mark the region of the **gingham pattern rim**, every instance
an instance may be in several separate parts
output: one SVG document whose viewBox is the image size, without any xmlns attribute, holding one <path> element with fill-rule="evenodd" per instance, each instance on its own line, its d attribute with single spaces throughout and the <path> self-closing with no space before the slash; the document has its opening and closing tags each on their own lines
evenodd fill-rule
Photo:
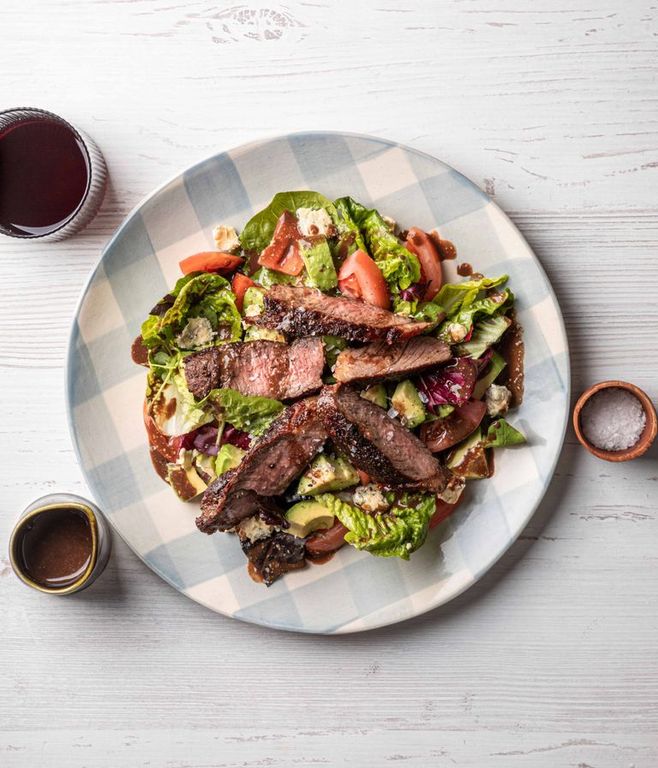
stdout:
<svg viewBox="0 0 658 768">
<path fill-rule="evenodd" d="M 81 296 L 71 332 L 67 364 L 67 409 L 74 446 L 87 484 L 115 529 L 138 555 L 167 582 L 195 600 L 225 615 L 286 630 L 326 633 L 361 631 L 404 620 L 447 602 L 476 581 L 512 544 L 537 507 L 550 481 L 562 445 L 568 417 L 570 376 L 567 342 L 560 310 L 547 277 L 524 239 L 501 210 L 465 177 L 429 155 L 383 139 L 345 133 L 309 132 L 258 141 L 206 159 L 160 187 L 135 208 L 108 243 Z M 526 337 L 527 399 L 513 420 L 529 433 L 530 446 L 498 453 L 495 477 L 470 486 L 469 502 L 437 530 L 409 563 L 375 558 L 346 547 L 327 564 L 288 575 L 268 589 L 249 580 L 238 542 L 230 535 L 203 536 L 194 528 L 195 505 L 180 504 L 151 468 L 141 414 L 145 372 L 132 365 L 128 350 L 147 311 L 178 277 L 178 261 L 189 253 L 213 247 L 212 227 L 219 222 L 239 227 L 276 192 L 285 189 L 316 189 L 331 198 L 347 194 L 398 219 L 404 226 L 439 227 L 443 235 L 457 244 L 460 260 L 469 261 L 486 274 L 509 273 Z M 449 279 L 455 279 L 454 265 L 448 265 Z"/>
</svg>

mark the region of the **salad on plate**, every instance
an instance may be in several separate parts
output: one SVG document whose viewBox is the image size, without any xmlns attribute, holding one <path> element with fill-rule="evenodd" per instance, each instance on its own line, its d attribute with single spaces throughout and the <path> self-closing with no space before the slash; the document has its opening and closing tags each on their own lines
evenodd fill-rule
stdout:
<svg viewBox="0 0 658 768">
<path fill-rule="evenodd" d="M 224 224 L 213 230 L 217 250 L 191 255 L 180 262 L 182 276 L 149 313 L 132 348 L 133 361 L 148 367 L 144 415 L 154 469 L 182 501 L 202 499 L 196 525 L 202 533 L 233 533 L 246 555 L 251 577 L 268 585 L 287 572 L 325 561 L 344 544 L 380 557 L 408 558 L 427 541 L 429 530 L 447 518 L 459 504 L 467 481 L 491 477 L 494 470 L 493 451 L 525 443 L 524 435 L 506 419 L 509 410 L 519 406 L 523 397 L 523 341 L 506 275 L 484 276 L 461 264 L 459 282 L 445 282 L 442 262 L 456 255 L 451 243 L 416 227 L 402 232 L 396 222 L 346 196 L 333 202 L 315 191 L 281 192 L 238 231 Z"/>
</svg>

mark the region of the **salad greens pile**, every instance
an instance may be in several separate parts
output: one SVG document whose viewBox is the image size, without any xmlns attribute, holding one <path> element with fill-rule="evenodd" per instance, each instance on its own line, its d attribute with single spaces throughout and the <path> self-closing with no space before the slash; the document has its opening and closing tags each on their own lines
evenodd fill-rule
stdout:
<svg viewBox="0 0 658 768">
<path fill-rule="evenodd" d="M 503 418 L 510 404 L 510 390 L 498 381 L 506 376 L 507 361 L 498 346 L 513 322 L 514 295 L 507 285 L 508 276 L 480 277 L 443 284 L 438 292 L 429 292 L 422 259 L 402 239 L 395 223 L 347 196 L 333 201 L 314 191 L 294 191 L 277 193 L 267 207 L 252 217 L 239 234 L 238 266 L 230 283 L 218 252 L 214 271 L 193 271 L 180 278 L 170 292 L 155 305 L 141 327 L 141 339 L 147 353 L 148 374 L 146 398 L 147 425 L 156 430 L 167 461 L 167 479 L 180 497 L 187 500 L 202 492 L 212 480 L 239 465 L 251 442 L 266 433 L 273 420 L 285 409 L 283 403 L 267 397 L 245 395 L 234 389 L 215 389 L 199 400 L 189 391 L 184 374 L 185 357 L 214 346 L 263 339 L 285 342 L 283 334 L 252 325 L 244 319 L 262 311 L 264 291 L 278 283 L 314 287 L 328 294 L 362 299 L 430 324 L 428 332 L 450 345 L 454 359 L 433 374 L 367 387 L 362 394 L 385 409 L 431 445 L 429 436 L 463 430 L 453 443 L 440 436 L 438 455 L 462 481 L 490 475 L 490 449 L 522 444 L 525 436 Z M 369 484 L 378 500 L 376 508 L 360 503 L 362 483 L 356 478 L 348 488 L 332 489 L 330 482 L 307 494 L 346 528 L 345 542 L 377 556 L 407 558 L 425 542 L 432 518 L 438 513 L 437 500 L 431 493 L 399 493 Z M 269 254 L 283 216 L 294 216 L 302 233 L 279 260 Z M 330 384 L 336 356 L 348 345 L 343 338 L 324 336 L 325 382 Z M 438 503 L 453 508 L 461 487 Z M 352 472 L 351 478 L 360 477 L 346 457 L 338 457 Z M 245 290 L 237 288 L 236 276 L 250 286 Z M 183 471 L 187 483 L 174 482 Z"/>
</svg>

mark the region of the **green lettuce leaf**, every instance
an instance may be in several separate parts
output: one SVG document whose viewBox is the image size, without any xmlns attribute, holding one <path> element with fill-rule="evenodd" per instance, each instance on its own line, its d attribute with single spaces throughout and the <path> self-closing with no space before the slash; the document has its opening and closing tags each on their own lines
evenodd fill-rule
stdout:
<svg viewBox="0 0 658 768">
<path fill-rule="evenodd" d="M 298 208 L 326 209 L 332 219 L 336 220 L 336 212 L 332 202 L 319 193 L 311 191 L 292 191 L 277 193 L 267 207 L 252 217 L 244 227 L 240 236 L 241 244 L 244 250 L 262 251 L 271 241 L 277 221 L 284 211 L 288 211 L 294 214 Z"/>
<path fill-rule="evenodd" d="M 391 290 L 395 294 L 420 280 L 421 274 L 419 260 L 399 240 L 391 230 L 377 210 L 373 209 L 368 209 L 351 198 L 341 198 L 335 202 L 338 209 L 345 209 L 349 212 L 351 221 L 357 226 L 367 247 L 367 250 L 379 267 Z"/>
<path fill-rule="evenodd" d="M 430 494 L 403 494 L 386 513 L 370 514 L 332 494 L 320 494 L 314 498 L 332 512 L 348 530 L 345 540 L 354 547 L 380 557 L 399 557 L 406 560 L 424 543 L 428 532 L 429 522 L 436 509 L 435 497 Z"/>
<path fill-rule="evenodd" d="M 367 253 L 367 248 L 363 239 L 359 226 L 355 220 L 352 207 L 358 205 L 349 197 L 339 198 L 334 203 L 337 215 L 336 222 L 341 242 L 348 244 L 344 251 L 344 257 L 359 249 Z M 361 205 L 360 209 L 365 210 Z"/>
<path fill-rule="evenodd" d="M 484 291 L 504 285 L 508 279 L 508 275 L 502 275 L 497 278 L 483 278 L 475 280 L 468 280 L 457 283 L 448 283 L 444 284 L 434 299 L 435 303 L 442 306 L 448 318 L 452 319 L 462 310 L 466 310 L 475 301 L 480 298 L 479 294 Z"/>
<path fill-rule="evenodd" d="M 252 435 L 261 435 L 267 430 L 272 422 L 283 410 L 284 406 L 280 401 L 264 397 L 243 395 L 237 391 L 229 388 L 212 390 L 205 399 L 221 409 L 223 418 L 227 422 L 237 428 L 247 432 Z"/>
<path fill-rule="evenodd" d="M 394 296 L 393 301 L 393 311 L 399 314 L 403 314 L 408 316 L 415 320 L 427 322 L 431 324 L 436 324 L 443 316 L 443 310 L 441 306 L 432 301 L 428 302 L 424 302 L 416 300 L 404 300 L 398 296 Z"/>
<path fill-rule="evenodd" d="M 202 403 L 198 403 L 188 388 L 184 375 L 180 373 L 176 373 L 168 378 L 151 400 L 151 413 L 160 431 L 167 436 L 176 436 L 185 434 L 207 423 L 213 421 L 214 415 L 210 409 L 205 409 Z"/>
<path fill-rule="evenodd" d="M 486 440 L 487 447 L 505 447 L 522 444 L 526 442 L 525 436 L 518 430 L 513 427 L 504 419 L 500 418 L 492 423 L 487 431 Z"/>
<path fill-rule="evenodd" d="M 489 347 L 500 339 L 510 325 L 512 321 L 504 315 L 495 315 L 492 317 L 487 317 L 475 323 L 473 334 L 470 340 L 457 345 L 457 351 L 460 356 L 468 355 L 475 359 L 479 358 Z"/>
<path fill-rule="evenodd" d="M 221 446 L 215 459 L 215 474 L 219 476 L 236 467 L 240 464 L 246 452 L 243 449 L 228 443 Z"/>
</svg>

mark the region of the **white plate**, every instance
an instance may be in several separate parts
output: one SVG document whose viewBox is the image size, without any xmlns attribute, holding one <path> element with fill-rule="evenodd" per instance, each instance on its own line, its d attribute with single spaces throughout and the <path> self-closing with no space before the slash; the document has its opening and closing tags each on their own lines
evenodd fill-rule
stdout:
<svg viewBox="0 0 658 768">
<path fill-rule="evenodd" d="M 69 420 L 84 478 L 117 532 L 152 569 L 184 594 L 218 612 L 252 622 L 288 630 L 323 633 L 361 631 L 407 619 L 446 602 L 475 582 L 507 549 L 527 523 L 545 493 L 561 449 L 569 411 L 569 358 L 561 312 L 545 274 L 526 242 L 504 213 L 466 178 L 432 156 L 381 139 L 342 133 L 302 133 L 253 143 L 202 161 L 150 195 L 123 223 L 107 246 L 82 296 L 71 334 L 67 371 Z M 487 275 L 509 274 L 526 338 L 526 396 L 522 408 L 510 419 L 529 435 L 529 446 L 497 452 L 494 478 L 469 484 L 468 497 L 452 518 L 432 532 L 427 543 L 408 561 L 377 558 L 345 546 L 328 564 L 289 574 L 267 589 L 247 576 L 244 557 L 234 536 L 200 534 L 193 525 L 198 505 L 181 503 L 152 470 L 142 418 L 145 372 L 131 363 L 130 346 L 149 310 L 179 277 L 178 260 L 192 253 L 213 248 L 212 229 L 218 222 L 240 227 L 278 191 L 311 188 L 332 199 L 346 194 L 395 218 L 404 227 L 437 228 L 457 246 L 459 257 Z M 448 267 L 448 277 L 455 280 L 454 263 Z"/>
</svg>

